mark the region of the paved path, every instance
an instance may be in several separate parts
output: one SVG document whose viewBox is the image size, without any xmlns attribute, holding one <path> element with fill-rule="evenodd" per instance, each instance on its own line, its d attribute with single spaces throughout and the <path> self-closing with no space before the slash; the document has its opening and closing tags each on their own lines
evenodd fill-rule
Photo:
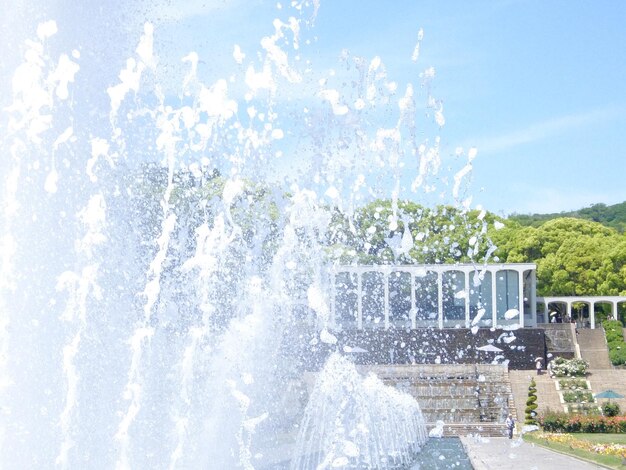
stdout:
<svg viewBox="0 0 626 470">
<path fill-rule="evenodd" d="M 460 438 L 470 458 L 475 470 L 500 470 L 504 469 L 517 470 L 557 470 L 562 469 L 577 470 L 602 469 L 606 468 L 571 457 L 548 450 L 539 446 L 527 443 L 518 438 L 511 440 L 504 438 L 484 438 L 467 436 Z"/>
</svg>

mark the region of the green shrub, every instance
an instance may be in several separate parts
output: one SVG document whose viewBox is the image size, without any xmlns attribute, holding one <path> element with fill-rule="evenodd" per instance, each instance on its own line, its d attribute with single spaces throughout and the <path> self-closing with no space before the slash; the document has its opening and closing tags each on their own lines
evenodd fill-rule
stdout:
<svg viewBox="0 0 626 470">
<path fill-rule="evenodd" d="M 605 331 L 606 339 L 607 337 L 607 342 L 618 340 L 624 342 L 623 333 L 623 327 L 621 321 L 611 320 L 606 320 L 602 325 Z"/>
<path fill-rule="evenodd" d="M 607 402 L 603 404 L 602 409 L 604 416 L 611 417 L 618 416 L 620 413 L 620 408 L 619 404 L 612 402 Z"/>
<path fill-rule="evenodd" d="M 626 344 L 622 342 L 622 344 L 618 347 L 612 347 L 612 344 L 609 344 L 609 356 L 610 360 L 613 365 L 622 365 L 626 364 L 626 347 L 622 348 L 620 346 L 626 346 Z"/>
<path fill-rule="evenodd" d="M 536 417 L 537 415 L 536 410 L 538 406 L 536 403 L 537 399 L 536 392 L 537 391 L 536 386 L 535 380 L 531 379 L 528 390 L 528 398 L 526 403 L 527 405 L 525 409 L 525 416 L 524 425 L 536 425 L 537 421 Z"/>
<path fill-rule="evenodd" d="M 556 412 L 549 410 L 539 419 L 540 424 L 545 432 L 563 432 L 564 429 L 569 417 L 566 413 L 562 412 Z"/>
</svg>

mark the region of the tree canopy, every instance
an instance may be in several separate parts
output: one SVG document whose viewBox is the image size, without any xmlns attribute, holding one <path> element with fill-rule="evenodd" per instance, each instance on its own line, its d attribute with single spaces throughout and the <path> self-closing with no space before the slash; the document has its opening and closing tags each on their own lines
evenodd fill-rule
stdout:
<svg viewBox="0 0 626 470">
<path fill-rule="evenodd" d="M 537 227 L 521 226 L 516 221 L 508 220 L 504 229 L 490 234 L 498 248 L 496 252 L 504 262 L 533 262 L 537 263 L 538 291 L 539 295 L 626 295 L 626 236 L 599 223 L 575 218 L 564 217 L 550 220 Z"/>
<path fill-rule="evenodd" d="M 354 263 L 365 264 L 412 263 L 427 264 L 468 262 L 485 259 L 491 245 L 487 235 L 488 228 L 498 217 L 484 211 L 466 211 L 450 206 L 439 206 L 435 208 L 428 208 L 409 201 L 399 201 L 395 204 L 388 200 L 376 200 L 348 215 L 335 210 L 328 239 L 332 257 L 343 263 Z"/>
</svg>

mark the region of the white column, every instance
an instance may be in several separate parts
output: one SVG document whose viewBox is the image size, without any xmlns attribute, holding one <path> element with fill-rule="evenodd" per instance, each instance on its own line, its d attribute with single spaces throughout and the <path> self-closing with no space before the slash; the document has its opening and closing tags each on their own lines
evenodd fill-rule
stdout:
<svg viewBox="0 0 626 470">
<path fill-rule="evenodd" d="M 383 272 L 384 294 L 384 323 L 385 329 L 388 329 L 390 324 L 389 317 L 389 272 Z"/>
<path fill-rule="evenodd" d="M 572 316 L 572 301 L 568 301 L 566 302 L 567 308 L 567 315 L 570 319 Z"/>
<path fill-rule="evenodd" d="M 589 314 L 590 317 L 591 329 L 595 329 L 595 303 L 594 301 L 590 301 L 590 310 Z"/>
<path fill-rule="evenodd" d="M 330 323 L 334 328 L 336 325 L 336 294 L 337 296 L 336 287 L 336 273 L 332 271 L 331 276 L 331 304 Z"/>
<path fill-rule="evenodd" d="M 537 326 L 537 272 L 534 268 L 530 274 L 530 297 L 528 300 L 530 303 L 530 313 L 532 317 L 533 321 L 533 326 Z"/>
<path fill-rule="evenodd" d="M 360 270 L 357 274 L 357 329 L 363 329 L 362 314 L 362 273 Z"/>
<path fill-rule="evenodd" d="M 618 303 L 617 301 L 613 301 L 613 319 L 616 320 L 618 319 Z"/>
<path fill-rule="evenodd" d="M 492 272 L 492 327 L 497 327 L 497 304 L 496 306 L 497 300 L 497 281 L 498 271 L 497 269 Z"/>
<path fill-rule="evenodd" d="M 438 297 L 437 302 L 438 300 L 438 317 L 439 329 L 443 329 L 443 273 L 438 270 L 437 273 L 437 279 Z"/>
<path fill-rule="evenodd" d="M 465 327 L 469 329 L 470 323 L 470 271 L 466 268 L 464 273 L 465 291 Z"/>
<path fill-rule="evenodd" d="M 415 277 L 413 272 L 410 273 L 411 285 L 411 309 L 410 314 L 411 328 L 414 329 L 416 328 L 416 308 L 415 285 Z"/>
<path fill-rule="evenodd" d="M 523 269 L 517 270 L 518 274 L 518 294 L 519 318 L 519 325 L 523 328 L 525 323 L 524 314 L 524 292 L 523 287 L 524 277 L 524 273 Z"/>
</svg>

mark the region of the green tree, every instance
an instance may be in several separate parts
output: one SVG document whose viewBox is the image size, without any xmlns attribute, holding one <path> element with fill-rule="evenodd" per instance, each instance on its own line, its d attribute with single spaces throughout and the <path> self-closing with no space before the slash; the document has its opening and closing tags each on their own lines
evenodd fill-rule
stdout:
<svg viewBox="0 0 626 470">
<path fill-rule="evenodd" d="M 626 237 L 596 222 L 571 218 L 557 218 L 549 221 L 538 227 L 523 227 L 514 221 L 507 221 L 504 229 L 490 232 L 490 236 L 498 247 L 496 253 L 501 260 L 507 262 L 533 262 L 537 263 L 538 291 L 539 295 L 616 295 L 626 290 Z"/>
<path fill-rule="evenodd" d="M 626 233 L 619 239 L 615 243 L 611 243 L 603 258 L 602 267 L 606 275 L 598 289 L 608 295 L 626 295 Z"/>
</svg>

